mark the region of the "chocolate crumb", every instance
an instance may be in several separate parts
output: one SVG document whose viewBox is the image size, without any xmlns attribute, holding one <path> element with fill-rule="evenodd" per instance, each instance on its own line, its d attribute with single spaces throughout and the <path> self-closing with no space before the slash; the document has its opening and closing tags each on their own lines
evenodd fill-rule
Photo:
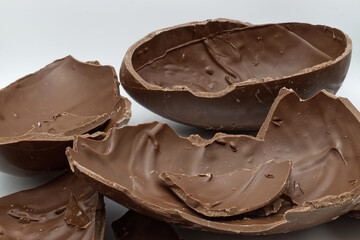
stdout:
<svg viewBox="0 0 360 240">
<path fill-rule="evenodd" d="M 235 143 L 231 141 L 230 143 L 229 143 L 231 148 L 233 152 L 237 152 L 237 147 Z"/>
<path fill-rule="evenodd" d="M 283 121 L 279 119 L 274 119 L 270 122 L 273 124 L 278 127 L 281 127 L 283 123 Z"/>
<path fill-rule="evenodd" d="M 215 142 L 222 145 L 226 145 L 226 141 L 223 139 L 216 139 Z"/>
<path fill-rule="evenodd" d="M 214 71 L 211 66 L 206 66 L 205 68 L 205 72 L 210 75 L 213 75 L 214 73 Z"/>
<path fill-rule="evenodd" d="M 267 173 L 269 174 L 265 174 L 263 175 L 267 178 L 271 178 L 271 179 L 275 177 L 273 174 L 271 174 Z"/>
</svg>

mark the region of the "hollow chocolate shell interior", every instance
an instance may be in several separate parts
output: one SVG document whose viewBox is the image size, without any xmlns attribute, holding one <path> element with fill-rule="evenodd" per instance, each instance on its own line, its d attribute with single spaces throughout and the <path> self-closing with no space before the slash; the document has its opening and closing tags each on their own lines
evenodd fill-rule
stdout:
<svg viewBox="0 0 360 240">
<path fill-rule="evenodd" d="M 227 19 L 216 19 L 202 22 L 189 23 L 153 32 L 137 42 L 129 48 L 124 58 L 120 71 L 121 84 L 131 97 L 150 110 L 168 119 L 197 127 L 219 130 L 258 130 L 263 122 L 279 90 L 283 87 L 292 88 L 305 100 L 323 89 L 334 94 L 338 91 L 346 75 L 350 63 L 352 44 L 350 38 L 340 30 L 326 26 L 301 23 L 287 23 L 256 25 L 250 25 Z"/>
<path fill-rule="evenodd" d="M 181 138 L 168 125 L 155 122 L 134 126 L 127 126 L 112 129 L 104 140 L 99 141 L 78 137 L 74 143 L 73 149 L 67 148 L 67 154 L 71 168 L 77 174 L 81 176 L 98 191 L 131 209 L 156 218 L 189 227 L 220 232 L 250 234 L 266 234 L 293 231 L 317 225 L 335 218 L 351 210 L 360 202 L 360 191 L 359 182 L 360 170 L 358 158 L 359 154 L 357 144 L 360 133 L 359 113 L 347 99 L 335 97 L 324 91 L 307 100 L 301 100 L 294 91 L 282 89 L 259 133 L 256 138 L 244 135 L 228 135 L 220 133 L 210 140 L 204 140 L 199 137 Z M 278 162 L 288 161 L 290 159 L 293 163 L 290 178 L 290 184 L 287 194 L 297 206 L 285 205 L 277 213 L 264 217 L 248 217 L 240 216 L 228 219 L 206 218 L 190 209 L 164 186 L 158 175 L 166 171 L 189 175 L 206 174 L 210 173 L 217 175 L 230 172 L 238 168 L 254 168 L 268 160 L 274 160 Z"/>
</svg>

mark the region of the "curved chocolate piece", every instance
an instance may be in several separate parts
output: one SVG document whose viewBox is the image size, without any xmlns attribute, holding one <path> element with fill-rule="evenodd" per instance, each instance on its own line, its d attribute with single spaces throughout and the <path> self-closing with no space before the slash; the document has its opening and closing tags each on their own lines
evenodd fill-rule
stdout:
<svg viewBox="0 0 360 240">
<path fill-rule="evenodd" d="M 257 137 L 237 135 L 216 134 L 212 140 L 204 140 L 199 137 L 181 138 L 168 125 L 155 122 L 136 126 L 127 126 L 112 129 L 103 140 L 98 141 L 81 137 L 75 139 L 73 149 L 68 148 L 66 152 L 72 169 L 75 173 L 82 177 L 98 191 L 121 204 L 138 212 L 166 221 L 193 228 L 220 232 L 250 234 L 268 234 L 293 231 L 317 225 L 331 220 L 353 209 L 360 201 L 360 184 L 358 180 L 360 173 L 360 166 L 358 145 L 360 133 L 360 114 L 347 99 L 335 97 L 324 91 L 307 100 L 302 100 L 292 91 L 283 89 L 274 103 Z M 266 217 L 240 217 L 208 219 L 194 212 L 172 194 L 159 178 L 159 173 L 167 171 L 181 174 L 194 175 L 208 173 L 218 175 L 230 172 L 238 168 L 254 168 L 270 160 L 281 162 L 289 160 L 293 163 L 290 178 L 290 186 L 288 190 L 289 199 L 300 204 L 297 206 L 285 205 L 276 213 Z"/>
<path fill-rule="evenodd" d="M 129 48 L 124 58 L 120 71 L 120 81 L 126 91 L 137 101 L 150 110 L 164 117 L 178 122 L 208 129 L 225 130 L 258 130 L 281 87 L 293 88 L 303 98 L 308 98 L 324 88 L 331 93 L 336 93 L 342 84 L 350 64 L 352 44 L 350 38 L 340 30 L 326 26 L 301 23 L 287 23 L 252 26 L 233 20 L 217 19 L 185 24 L 153 32 L 137 42 Z"/>
<path fill-rule="evenodd" d="M 220 175 L 213 176 L 211 173 L 192 176 L 184 174 L 180 174 L 165 172 L 161 173 L 160 177 L 167 186 L 188 206 L 198 212 L 208 217 L 220 217 L 233 216 L 245 213 L 259 209 L 268 205 L 282 194 L 286 190 L 291 170 L 291 161 L 286 161 L 279 163 L 273 161 L 269 161 L 253 169 L 238 169 L 234 171 Z"/>
<path fill-rule="evenodd" d="M 125 213 L 126 214 L 114 222 L 111 225 L 117 240 L 178 240 L 182 240 L 171 225 L 167 223 L 153 219 L 143 215 L 137 213 L 131 210 Z"/>
<path fill-rule="evenodd" d="M 19 192 L 0 198 L 0 238 L 5 240 L 16 239 L 42 239 L 61 240 L 65 239 L 82 240 L 99 240 L 103 239 L 105 222 L 105 211 L 103 197 L 77 177 L 71 173 L 66 173 L 61 176 L 43 185 L 36 188 Z"/>
<path fill-rule="evenodd" d="M 0 115 L 0 170 L 6 172 L 14 174 L 27 174 L 42 171 L 61 170 L 68 166 L 64 152 L 66 147 L 72 144 L 74 134 L 83 134 L 90 131 L 107 130 L 130 118 L 130 102 L 119 94 L 119 85 L 115 71 L 112 66 L 102 66 L 97 62 L 85 63 L 77 61 L 73 57 L 69 56 L 62 59 L 57 60 L 38 71 L 22 78 L 0 90 L 0 100 L 1 104 Z"/>
</svg>

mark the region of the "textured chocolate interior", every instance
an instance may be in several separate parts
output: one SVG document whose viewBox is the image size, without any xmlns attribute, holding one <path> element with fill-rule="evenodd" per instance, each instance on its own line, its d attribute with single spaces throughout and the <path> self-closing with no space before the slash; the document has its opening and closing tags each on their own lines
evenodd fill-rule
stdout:
<svg viewBox="0 0 360 240">
<path fill-rule="evenodd" d="M 334 94 L 338 91 L 346 75 L 350 63 L 352 44 L 350 38 L 340 30 L 322 25 L 314 25 L 303 23 L 287 23 L 260 25 L 251 25 L 228 19 L 216 19 L 202 22 L 194 22 L 160 30 L 149 34 L 129 48 L 124 58 L 120 71 L 121 84 L 131 97 L 150 110 L 168 119 L 198 127 L 219 130 L 258 130 L 263 122 L 270 107 L 282 87 L 293 89 L 305 100 L 323 89 Z"/>
<path fill-rule="evenodd" d="M 223 90 L 233 83 L 246 81 L 261 82 L 293 75 L 305 69 L 338 58 L 345 50 L 347 43 L 343 41 L 344 36 L 339 30 L 326 27 L 319 28 L 315 26 L 307 25 L 307 31 L 297 32 L 297 27 L 302 24 L 274 24 L 259 26 L 253 26 L 245 28 L 237 28 L 230 30 L 224 30 L 219 33 L 205 37 L 200 40 L 187 42 L 168 50 L 165 54 L 156 53 L 150 54 L 144 53 L 149 63 L 137 67 L 138 54 L 133 54 L 133 63 L 136 70 L 141 77 L 150 84 L 171 88 L 176 85 L 187 86 L 191 91 L 206 92 L 214 92 Z M 162 38 L 157 44 L 161 44 L 169 39 Z"/>
<path fill-rule="evenodd" d="M 179 240 L 181 239 L 177 234 L 171 225 L 167 223 L 159 221 L 137 213 L 133 211 L 129 210 L 126 214 L 114 222 L 111 225 L 117 240 Z"/>
<path fill-rule="evenodd" d="M 117 76 L 112 66 L 102 66 L 97 62 L 85 63 L 77 61 L 73 57 L 69 56 L 62 59 L 57 60 L 36 72 L 22 78 L 0 90 L 0 101 L 1 105 L 0 114 L 0 157 L 1 169 L 6 172 L 17 173 L 23 170 L 28 172 L 40 170 L 54 170 L 66 167 L 66 158 L 64 154 L 60 154 L 66 147 L 70 145 L 74 134 L 83 134 L 95 129 L 100 130 L 106 130 L 130 118 L 130 104 L 128 100 L 120 96 Z"/>
<path fill-rule="evenodd" d="M 210 140 L 204 140 L 197 136 L 188 139 L 179 137 L 168 125 L 156 122 L 145 124 L 112 129 L 104 140 L 98 141 L 80 137 L 74 142 L 73 149 L 67 148 L 67 154 L 72 170 L 83 178 L 101 193 L 130 208 L 157 218 L 189 227 L 229 233 L 256 234 L 265 234 L 292 231 L 321 224 L 349 211 L 360 201 L 360 191 L 359 182 L 360 170 L 359 153 L 357 144 L 360 133 L 359 113 L 347 99 L 335 97 L 324 91 L 303 102 L 293 91 L 282 89 L 260 131 L 256 138 L 243 135 L 228 135 L 220 133 Z M 269 160 L 281 162 L 291 160 L 293 164 L 290 179 L 290 186 L 287 193 L 290 199 L 299 206 L 286 204 L 276 213 L 265 217 L 245 217 L 241 216 L 227 219 L 205 218 L 191 210 L 166 187 L 159 178 L 159 174 L 165 171 L 187 175 L 210 174 L 217 175 L 227 173 L 239 168 L 254 168 Z"/>
<path fill-rule="evenodd" d="M 104 114 L 108 116 L 102 119 L 101 123 L 86 129 L 88 131 L 109 119 L 112 114 L 117 111 L 119 107 L 119 102 L 123 99 L 119 96 L 117 77 L 112 67 L 79 62 L 70 56 L 65 58 L 57 60 L 43 68 L 37 72 L 26 76 L 11 84 L 0 91 L 0 101 L 2 105 L 0 112 L 0 143 L 5 142 L 7 137 L 15 137 L 23 135 L 33 128 L 36 128 L 38 132 L 60 134 L 64 131 L 56 131 L 58 127 L 69 128 L 74 125 L 78 127 L 88 124 L 94 121 Z M 62 121 L 61 114 L 68 114 L 66 121 Z M 44 124 L 50 125 L 44 128 Z"/>
<path fill-rule="evenodd" d="M 161 173 L 160 177 L 170 188 L 187 206 L 204 215 L 210 217 L 222 217 L 238 215 L 258 209 L 268 205 L 282 194 L 286 189 L 291 170 L 291 161 L 286 161 L 279 163 L 269 161 L 253 169 L 239 169 L 225 174 L 212 176 L 212 173 L 201 174 L 192 176 L 184 174 L 178 174 L 166 172 Z"/>
<path fill-rule="evenodd" d="M 65 174 L 39 187 L 32 189 L 16 193 L 0 198 L 0 239 L 8 240 L 13 239 L 45 239 L 57 240 L 70 239 L 99 240 L 103 239 L 105 219 L 105 212 L 103 198 L 94 190 L 80 179 L 70 172 Z"/>
</svg>

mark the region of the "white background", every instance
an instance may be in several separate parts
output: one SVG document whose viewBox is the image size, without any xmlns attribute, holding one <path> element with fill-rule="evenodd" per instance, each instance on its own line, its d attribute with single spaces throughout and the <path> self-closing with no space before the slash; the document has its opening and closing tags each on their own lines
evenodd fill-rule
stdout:
<svg viewBox="0 0 360 240">
<path fill-rule="evenodd" d="M 152 31 L 182 23 L 222 17 L 229 18 L 250 22 L 255 24 L 277 22 L 289 22 L 293 21 L 327 25 L 341 29 L 353 39 L 353 58 L 347 77 L 338 95 L 349 98 L 356 107 L 360 110 L 360 67 L 360 5 L 358 0 L 346 1 L 285 0 L 279 1 L 227 1 L 193 0 L 171 1 L 167 0 L 159 1 L 113 1 L 107 0 L 99 1 L 83 0 L 79 1 L 71 0 L 52 1 L 46 0 L 20 1 L 16 0 L 0 0 L 0 89 L 21 77 L 35 71 L 57 59 L 70 54 L 82 61 L 99 60 L 101 64 L 112 65 L 118 71 L 125 52 L 130 45 Z M 357 239 L 360 234 L 359 221 L 345 217 L 341 217 L 335 221 L 310 229 L 288 234 L 257 237 L 244 237 L 223 235 L 178 229 L 182 233 L 184 240 L 195 239 L 249 239 L 253 240 L 282 239 Z M 131 125 L 155 120 L 166 121 L 180 133 L 185 136 L 199 132 L 204 136 L 211 136 L 207 132 L 168 121 L 148 111 L 132 100 L 132 111 L 133 115 L 129 123 Z M 0 197 L 14 192 L 36 186 L 45 181 L 47 177 L 27 178 L 17 177 L 0 173 Z M 111 222 L 122 215 L 126 210 L 122 207 L 107 199 L 107 223 L 105 239 L 114 239 L 110 226 Z M 121 93 L 128 97 L 122 88 Z"/>
</svg>

